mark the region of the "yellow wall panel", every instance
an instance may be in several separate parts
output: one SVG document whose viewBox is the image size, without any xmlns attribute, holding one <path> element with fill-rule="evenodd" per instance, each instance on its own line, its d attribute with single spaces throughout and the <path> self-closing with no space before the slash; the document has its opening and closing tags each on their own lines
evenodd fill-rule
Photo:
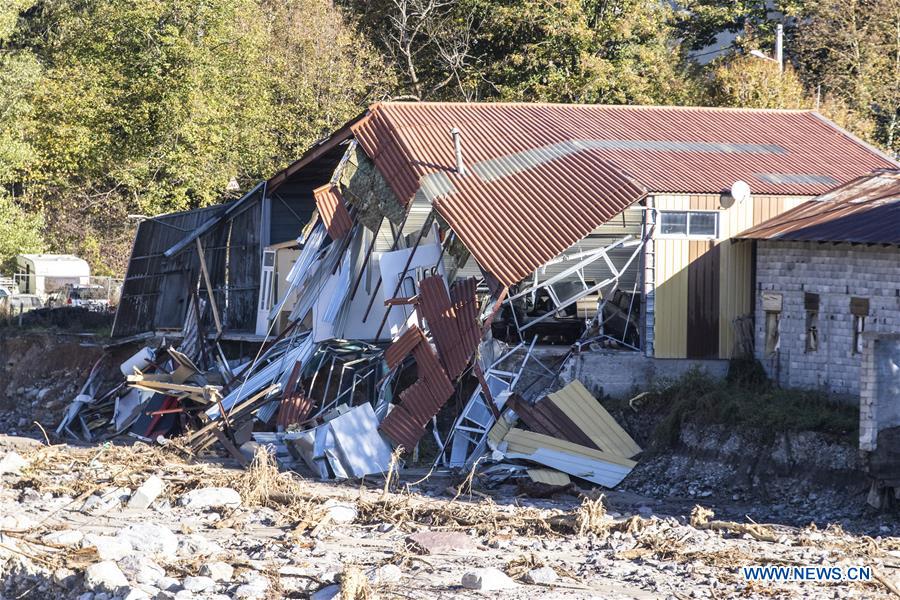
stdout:
<svg viewBox="0 0 900 600">
<path fill-rule="evenodd" d="M 808 197 L 754 196 L 747 202 L 736 204 L 727 209 L 720 209 L 720 197 L 716 194 L 682 195 L 654 195 L 653 203 L 658 210 L 719 210 L 719 220 L 720 269 L 719 290 L 719 358 L 728 358 L 732 356 L 735 341 L 733 323 L 735 319 L 752 313 L 752 246 L 750 242 L 738 242 L 730 239 L 754 225 L 771 218 L 806 201 Z M 685 358 L 687 353 L 688 267 L 691 261 L 700 257 L 695 243 L 693 254 L 688 239 L 657 239 L 655 243 L 656 261 L 654 340 L 654 353 L 657 358 Z"/>
</svg>

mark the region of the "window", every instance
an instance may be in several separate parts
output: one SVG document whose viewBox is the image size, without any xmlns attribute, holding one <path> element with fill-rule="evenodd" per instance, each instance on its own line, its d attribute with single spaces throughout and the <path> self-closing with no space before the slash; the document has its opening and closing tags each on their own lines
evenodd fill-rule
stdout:
<svg viewBox="0 0 900 600">
<path fill-rule="evenodd" d="M 863 351 L 863 335 L 865 328 L 865 324 L 866 316 L 853 315 L 853 354 L 861 354 Z"/>
<path fill-rule="evenodd" d="M 863 351 L 863 334 L 865 330 L 866 319 L 869 313 L 869 302 L 868 298 L 851 297 L 850 302 L 850 310 L 852 317 L 852 328 L 853 326 L 852 337 L 853 341 L 852 350 L 853 354 L 861 354 Z"/>
<path fill-rule="evenodd" d="M 765 328 L 764 332 L 765 340 L 765 357 L 773 357 L 778 351 L 780 346 L 780 320 L 782 308 L 782 295 L 778 293 L 766 292 L 761 293 L 762 306 L 765 316 Z"/>
<path fill-rule="evenodd" d="M 718 220 L 719 216 L 717 212 L 685 211 L 660 211 L 660 231 L 662 235 L 713 238 L 718 236 Z"/>
<path fill-rule="evenodd" d="M 819 294 L 805 293 L 804 302 L 806 313 L 805 344 L 805 353 L 817 352 L 818 348 L 818 325 L 819 303 Z"/>
</svg>

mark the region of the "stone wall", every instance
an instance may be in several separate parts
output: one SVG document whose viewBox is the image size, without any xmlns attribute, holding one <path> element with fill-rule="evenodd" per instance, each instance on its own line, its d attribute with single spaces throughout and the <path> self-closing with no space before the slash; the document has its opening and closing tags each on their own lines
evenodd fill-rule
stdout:
<svg viewBox="0 0 900 600">
<path fill-rule="evenodd" d="M 825 390 L 857 399 L 860 389 L 860 369 L 862 354 L 854 352 L 853 316 L 850 309 L 851 297 L 868 299 L 869 308 L 865 323 L 865 332 L 888 333 L 900 331 L 900 252 L 897 248 L 824 244 L 809 242 L 786 242 L 762 241 L 758 243 L 756 286 L 756 353 L 773 379 L 785 386 Z M 765 316 L 762 305 L 762 292 L 781 293 L 782 303 L 779 350 L 774 356 L 765 356 Z M 818 325 L 818 350 L 810 352 L 806 350 L 807 313 L 804 301 L 806 293 L 819 294 Z"/>
</svg>

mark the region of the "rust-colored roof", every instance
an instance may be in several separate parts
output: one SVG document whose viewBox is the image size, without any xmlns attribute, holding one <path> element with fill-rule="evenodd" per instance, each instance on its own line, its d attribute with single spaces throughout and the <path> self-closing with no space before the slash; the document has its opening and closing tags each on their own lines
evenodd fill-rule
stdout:
<svg viewBox="0 0 900 600">
<path fill-rule="evenodd" d="M 412 351 L 419 344 L 427 341 L 422 331 L 416 325 L 412 325 L 402 334 L 385 350 L 384 359 L 389 369 L 393 369 L 403 361 Z"/>
<path fill-rule="evenodd" d="M 402 446 L 408 450 L 412 449 L 425 432 L 425 426 L 454 393 L 454 388 L 433 349 L 417 326 L 412 326 L 391 345 L 385 353 L 385 359 L 390 369 L 394 368 L 411 352 L 416 362 L 418 380 L 400 393 L 400 404 L 394 408 L 380 424 L 379 429 L 398 446 Z"/>
<path fill-rule="evenodd" d="M 866 244 L 887 244 L 900 245 L 900 170 L 876 172 L 859 178 L 741 233 L 739 237 L 748 239 L 855 243 Z"/>
<path fill-rule="evenodd" d="M 514 284 L 648 192 L 661 193 L 721 193 L 738 180 L 747 181 L 753 194 L 810 196 L 821 193 L 877 168 L 896 168 L 899 164 L 811 111 L 673 107 L 484 103 L 393 103 L 377 103 L 269 182 L 270 188 L 297 170 L 324 147 L 338 144 L 352 134 L 376 165 L 402 204 L 409 204 L 415 196 L 430 201 L 489 275 L 506 285 Z M 460 129 L 466 174 L 457 174 L 450 129 Z"/>
<path fill-rule="evenodd" d="M 490 103 L 377 103 L 350 128 L 401 201 L 408 203 L 417 195 L 430 201 L 457 233 L 482 267 L 506 285 L 514 283 L 649 192 L 717 193 L 728 189 L 737 180 L 747 181 L 755 194 L 813 195 L 875 168 L 893 167 L 897 164 L 811 111 Z M 466 174 L 457 174 L 450 128 L 460 129 Z"/>
<path fill-rule="evenodd" d="M 420 280 L 420 298 L 418 306 L 427 322 L 440 358 L 449 378 L 454 379 L 461 375 L 480 341 L 479 324 L 475 310 L 475 280 L 471 278 L 455 285 L 453 290 L 454 298 L 448 293 L 443 277 L 431 276 Z"/>
<path fill-rule="evenodd" d="M 336 185 L 330 183 L 317 188 L 313 192 L 317 207 L 330 237 L 336 240 L 345 236 L 352 229 L 352 221 L 343 198 Z"/>
</svg>

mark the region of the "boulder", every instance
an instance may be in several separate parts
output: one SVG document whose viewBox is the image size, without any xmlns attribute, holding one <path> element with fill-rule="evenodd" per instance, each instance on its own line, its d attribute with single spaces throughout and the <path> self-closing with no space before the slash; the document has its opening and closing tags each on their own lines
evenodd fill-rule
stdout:
<svg viewBox="0 0 900 600">
<path fill-rule="evenodd" d="M 241 502 L 240 494 L 235 490 L 231 488 L 221 487 L 210 487 L 192 490 L 181 496 L 180 500 L 180 504 L 186 508 L 195 509 L 222 508 L 234 508 L 240 506 Z"/>
<path fill-rule="evenodd" d="M 95 590 L 114 592 L 118 589 L 129 585 L 128 580 L 114 561 L 103 561 L 90 565 L 85 572 L 85 587 Z"/>
<path fill-rule="evenodd" d="M 488 591 L 507 589 L 514 588 L 517 584 L 503 572 L 496 568 L 489 567 L 472 570 L 463 575 L 461 583 L 464 588 L 475 590 Z"/>
<path fill-rule="evenodd" d="M 178 549 L 178 537 L 166 527 L 155 523 L 132 523 L 118 532 L 117 537 L 121 540 L 129 543 L 134 550 L 153 555 L 162 554 L 170 557 L 175 555 Z"/>
</svg>

